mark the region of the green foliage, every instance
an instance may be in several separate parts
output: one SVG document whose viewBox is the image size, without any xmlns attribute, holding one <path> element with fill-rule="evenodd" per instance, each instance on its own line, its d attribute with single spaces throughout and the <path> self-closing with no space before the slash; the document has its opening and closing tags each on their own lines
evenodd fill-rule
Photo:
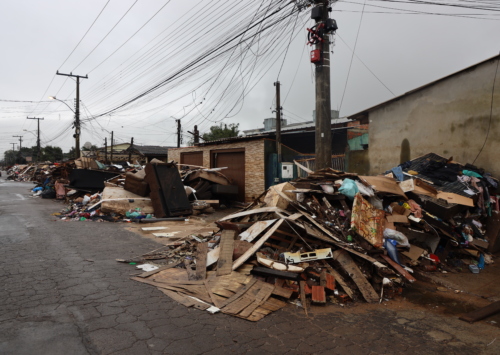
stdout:
<svg viewBox="0 0 500 355">
<path fill-rule="evenodd" d="M 54 162 L 61 161 L 63 158 L 63 153 L 61 148 L 60 147 L 50 146 L 46 146 L 42 148 L 41 149 L 41 154 L 42 156 L 40 160 L 43 161 L 47 161 Z"/>
<path fill-rule="evenodd" d="M 216 125 L 211 127 L 209 132 L 203 134 L 201 137 L 204 141 L 211 141 L 220 139 L 224 138 L 237 137 L 239 133 L 239 123 L 237 124 L 232 123 L 228 125 L 220 123 L 220 125 Z"/>
</svg>

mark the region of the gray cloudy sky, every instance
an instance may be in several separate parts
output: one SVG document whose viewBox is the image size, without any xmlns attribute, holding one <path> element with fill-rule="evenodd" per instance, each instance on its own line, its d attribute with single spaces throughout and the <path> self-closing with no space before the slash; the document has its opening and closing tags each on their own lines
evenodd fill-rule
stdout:
<svg viewBox="0 0 500 355">
<path fill-rule="evenodd" d="M 311 120 L 314 107 L 314 68 L 309 62 L 310 47 L 306 46 L 306 28 L 313 25 L 308 9 L 295 15 L 289 1 L 183 0 L 30 0 L 4 1 L 0 3 L 1 58 L 0 103 L 0 153 L 10 149 L 17 140 L 13 135 L 23 135 L 23 146 L 35 146 L 36 120 L 27 120 L 26 116 L 41 117 L 42 145 L 59 145 L 66 153 L 74 144 L 72 125 L 73 114 L 64 104 L 48 100 L 48 96 L 55 96 L 73 107 L 76 85 L 72 79 L 55 75 L 56 71 L 90 76 L 81 82 L 82 122 L 81 144 L 88 141 L 100 147 L 113 130 L 117 142 L 129 141 L 132 136 L 137 144 L 174 146 L 176 142 L 175 118 L 182 120 L 185 144 L 195 123 L 202 133 L 215 123 L 239 123 L 242 130 L 260 127 L 264 118 L 271 116 L 274 96 L 273 82 L 279 79 L 282 84 L 282 101 L 285 117 L 290 123 Z M 412 0 L 391 1 L 353 0 L 334 3 L 332 15 L 339 25 L 332 54 L 332 109 L 340 109 L 341 117 L 354 113 L 497 54 L 500 49 L 500 5 L 498 1 L 434 0 L 419 4 Z M 228 44 L 223 44 L 244 29 L 249 30 L 246 35 Z M 266 16 L 271 16 L 259 26 L 249 29 L 249 25 Z M 427 4 L 437 2 L 472 7 L 465 8 Z M 355 46 L 356 55 L 351 64 L 352 50 Z M 281 16 L 286 16 L 277 24 L 272 23 Z"/>
</svg>

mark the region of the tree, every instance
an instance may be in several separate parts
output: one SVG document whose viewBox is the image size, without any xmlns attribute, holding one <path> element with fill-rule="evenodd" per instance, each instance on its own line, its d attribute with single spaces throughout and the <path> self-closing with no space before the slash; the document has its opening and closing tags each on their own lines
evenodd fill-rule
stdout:
<svg viewBox="0 0 500 355">
<path fill-rule="evenodd" d="M 75 147 L 72 147 L 69 151 L 69 152 L 64 154 L 64 157 L 67 159 L 76 159 L 76 151 Z"/>
<path fill-rule="evenodd" d="M 211 127 L 209 132 L 203 134 L 201 137 L 204 141 L 211 141 L 220 139 L 224 138 L 237 137 L 239 133 L 239 123 L 235 124 L 236 123 L 228 124 L 230 125 L 220 123 L 222 124 L 216 125 Z"/>
<path fill-rule="evenodd" d="M 40 160 L 43 161 L 48 161 L 52 162 L 61 161 L 63 158 L 63 153 L 61 148 L 60 147 L 50 146 L 46 146 L 41 149 L 41 154 L 42 156 Z"/>
</svg>

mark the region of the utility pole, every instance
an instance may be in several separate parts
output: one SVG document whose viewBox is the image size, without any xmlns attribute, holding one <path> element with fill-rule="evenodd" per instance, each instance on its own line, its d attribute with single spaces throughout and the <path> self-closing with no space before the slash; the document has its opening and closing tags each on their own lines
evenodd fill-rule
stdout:
<svg viewBox="0 0 500 355">
<path fill-rule="evenodd" d="M 181 124 L 180 119 L 176 119 L 177 123 L 177 148 L 180 148 L 181 140 Z"/>
<path fill-rule="evenodd" d="M 195 144 L 199 143 L 199 133 L 197 125 L 195 125 L 194 128 L 194 142 Z"/>
<path fill-rule="evenodd" d="M 105 137 L 105 144 L 104 142 L 105 146 L 105 163 L 107 164 L 108 161 L 107 156 L 108 158 L 107 153 L 107 137 Z"/>
<path fill-rule="evenodd" d="M 278 81 L 274 83 L 274 84 L 276 88 L 276 145 L 278 165 L 278 169 L 280 169 L 279 165 L 282 161 L 281 144 L 281 108 L 282 110 L 280 103 L 280 82 Z"/>
<path fill-rule="evenodd" d="M 110 158 L 110 162 L 112 165 L 113 157 L 113 153 L 114 137 L 114 131 L 112 131 L 111 134 L 111 145 Z"/>
<path fill-rule="evenodd" d="M 15 147 L 16 143 L 9 143 L 12 144 L 13 148 L 12 149 L 13 152 L 15 152 Z"/>
<path fill-rule="evenodd" d="M 15 136 L 11 136 L 14 137 L 18 137 L 19 139 L 19 152 L 21 152 L 22 144 L 22 137 L 24 136 L 17 135 Z"/>
<path fill-rule="evenodd" d="M 133 146 L 134 139 L 132 136 L 131 141 L 131 143 L 129 149 L 129 155 L 128 159 L 130 163 L 131 162 L 131 158 Z"/>
<path fill-rule="evenodd" d="M 36 160 L 38 163 L 41 155 L 40 136 L 40 120 L 44 120 L 44 118 L 32 117 L 27 117 L 27 119 L 36 119 L 37 121 L 37 158 Z"/>
<path fill-rule="evenodd" d="M 316 95 L 316 106 L 315 155 L 315 169 L 318 170 L 332 166 L 331 157 L 332 153 L 331 122 L 330 68 L 330 49 L 329 35 L 333 33 L 338 29 L 335 20 L 329 18 L 329 12 L 331 9 L 329 6 L 329 0 L 316 0 L 317 5 L 311 9 L 311 18 L 315 20 L 316 24 L 312 29 L 308 29 L 309 33 L 309 44 L 314 44 L 315 48 L 311 53 L 311 60 L 315 65 L 315 71 L 316 83 L 315 87 Z"/>
<path fill-rule="evenodd" d="M 80 158 L 80 103 L 80 93 L 79 88 L 80 82 L 80 78 L 88 79 L 88 75 L 84 76 L 74 75 L 72 73 L 68 74 L 60 73 L 57 70 L 56 74 L 59 75 L 72 77 L 76 77 L 76 91 L 75 114 L 75 133 L 74 135 L 75 141 L 76 159 Z"/>
</svg>

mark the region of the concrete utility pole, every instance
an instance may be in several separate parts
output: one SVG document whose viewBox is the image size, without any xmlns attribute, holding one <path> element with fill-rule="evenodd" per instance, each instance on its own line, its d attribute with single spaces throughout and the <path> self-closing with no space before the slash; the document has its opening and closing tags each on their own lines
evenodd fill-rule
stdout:
<svg viewBox="0 0 500 355">
<path fill-rule="evenodd" d="M 37 121 L 37 158 L 36 160 L 38 163 L 41 155 L 40 136 L 40 120 L 44 120 L 44 118 L 31 117 L 27 117 L 27 119 L 36 119 Z"/>
<path fill-rule="evenodd" d="M 181 123 L 180 119 L 176 119 L 177 123 L 177 148 L 180 148 L 181 140 Z"/>
<path fill-rule="evenodd" d="M 105 163 L 109 162 L 108 161 L 107 156 L 108 158 L 107 153 L 107 137 L 105 137 L 105 144 L 104 142 L 105 146 Z"/>
<path fill-rule="evenodd" d="M 114 131 L 112 131 L 111 134 L 111 145 L 110 158 L 110 162 L 112 165 L 113 157 L 113 153 L 114 137 Z"/>
<path fill-rule="evenodd" d="M 132 150 L 133 146 L 134 138 L 132 137 L 131 139 L 131 143 L 129 149 L 129 155 L 128 159 L 130 163 L 131 161 Z"/>
<path fill-rule="evenodd" d="M 15 152 L 15 147 L 16 143 L 9 143 L 12 144 L 13 148 L 12 149 L 13 152 Z"/>
<path fill-rule="evenodd" d="M 17 135 L 15 136 L 11 136 L 14 137 L 18 137 L 19 139 L 19 152 L 21 152 L 22 144 L 22 137 L 24 136 Z"/>
<path fill-rule="evenodd" d="M 88 79 L 88 75 L 84 76 L 74 75 L 72 73 L 68 74 L 64 74 L 57 71 L 56 74 L 59 75 L 72 77 L 76 77 L 76 91 L 75 114 L 75 133 L 74 135 L 75 141 L 76 159 L 80 158 L 80 102 L 80 92 L 79 90 L 80 78 Z"/>
<path fill-rule="evenodd" d="M 315 49 L 311 54 L 311 60 L 315 65 L 315 71 L 316 83 L 315 87 L 316 93 L 316 119 L 315 142 L 315 152 L 316 170 L 332 166 L 331 155 L 332 155 L 331 120 L 330 73 L 330 49 L 329 34 L 333 33 L 337 28 L 336 22 L 328 17 L 331 10 L 328 0 L 316 0 L 317 5 L 311 9 L 311 16 L 316 22 L 316 26 L 309 30 L 313 40 L 309 42 L 315 45 Z"/>
<path fill-rule="evenodd" d="M 280 103 L 280 82 L 278 81 L 274 83 L 274 84 L 276 88 L 276 148 L 277 152 L 278 164 L 282 162 L 281 141 L 281 111 L 282 109 Z M 280 169 L 280 167 L 277 168 Z"/>
<path fill-rule="evenodd" d="M 199 133 L 197 125 L 195 125 L 194 128 L 194 142 L 195 144 L 199 143 Z"/>
</svg>

